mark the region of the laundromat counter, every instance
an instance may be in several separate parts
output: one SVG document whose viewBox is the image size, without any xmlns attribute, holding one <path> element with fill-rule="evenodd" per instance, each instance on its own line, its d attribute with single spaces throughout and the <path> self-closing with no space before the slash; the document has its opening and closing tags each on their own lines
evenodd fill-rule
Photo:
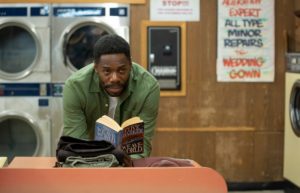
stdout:
<svg viewBox="0 0 300 193">
<path fill-rule="evenodd" d="M 113 193 L 127 192 L 134 193 L 151 193 L 155 192 L 174 193 L 181 193 L 185 192 L 192 193 L 223 193 L 227 192 L 227 187 L 224 178 L 217 172 L 210 168 L 201 166 L 195 162 L 194 167 L 144 167 L 100 168 L 54 168 L 56 157 L 16 157 L 9 165 L 8 167 L 0 169 L 0 192 L 11 193 L 30 193 L 34 192 L 51 193 L 94 193 L 98 192 Z"/>
</svg>

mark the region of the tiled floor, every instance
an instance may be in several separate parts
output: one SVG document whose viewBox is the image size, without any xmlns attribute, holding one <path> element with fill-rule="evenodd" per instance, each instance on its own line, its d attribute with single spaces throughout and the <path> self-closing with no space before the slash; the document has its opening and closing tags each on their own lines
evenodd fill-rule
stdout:
<svg viewBox="0 0 300 193">
<path fill-rule="evenodd" d="M 284 191 L 282 190 L 265 190 L 261 191 L 229 191 L 229 193 L 284 193 Z"/>
</svg>

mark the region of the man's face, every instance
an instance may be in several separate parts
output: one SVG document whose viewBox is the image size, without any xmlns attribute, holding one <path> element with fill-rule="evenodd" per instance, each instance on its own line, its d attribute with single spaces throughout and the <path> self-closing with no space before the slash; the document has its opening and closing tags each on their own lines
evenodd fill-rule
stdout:
<svg viewBox="0 0 300 193">
<path fill-rule="evenodd" d="M 124 55 L 126 54 L 104 54 L 106 55 L 102 55 L 100 59 L 98 64 L 94 64 L 94 66 L 95 70 L 99 77 L 101 81 L 101 85 L 110 96 L 120 96 L 125 89 L 126 88 L 130 73 L 131 67 L 131 61 Z"/>
</svg>

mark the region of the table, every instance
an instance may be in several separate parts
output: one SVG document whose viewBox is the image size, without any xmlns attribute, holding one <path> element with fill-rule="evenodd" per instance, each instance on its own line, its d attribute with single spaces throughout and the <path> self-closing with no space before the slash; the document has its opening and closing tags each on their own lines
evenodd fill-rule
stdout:
<svg viewBox="0 0 300 193">
<path fill-rule="evenodd" d="M 37 192 L 46 193 L 97 193 L 101 192 L 106 193 L 128 192 L 133 193 L 152 193 L 154 192 L 161 193 L 227 193 L 227 187 L 224 178 L 217 172 L 210 168 L 197 165 L 194 167 L 164 167 L 112 168 L 53 168 L 56 160 L 55 157 L 16 157 L 9 165 L 8 167 L 0 169 L 0 192 L 11 193 L 33 193 Z"/>
</svg>

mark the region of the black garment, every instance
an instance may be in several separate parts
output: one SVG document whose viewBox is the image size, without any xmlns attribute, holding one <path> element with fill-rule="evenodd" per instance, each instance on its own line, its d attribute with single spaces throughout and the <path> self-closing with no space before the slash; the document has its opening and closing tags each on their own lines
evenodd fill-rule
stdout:
<svg viewBox="0 0 300 193">
<path fill-rule="evenodd" d="M 112 154 L 116 157 L 118 161 L 121 166 L 129 167 L 133 165 L 132 162 L 131 158 L 124 152 L 121 149 L 117 148 L 109 142 L 105 141 L 99 141 L 91 140 L 91 141 L 75 138 L 68 136 L 61 136 L 57 146 L 56 153 L 56 157 L 58 162 L 65 162 L 66 158 L 72 156 L 80 156 L 84 158 L 91 157 L 95 157 L 101 155 L 108 154 Z"/>
</svg>

